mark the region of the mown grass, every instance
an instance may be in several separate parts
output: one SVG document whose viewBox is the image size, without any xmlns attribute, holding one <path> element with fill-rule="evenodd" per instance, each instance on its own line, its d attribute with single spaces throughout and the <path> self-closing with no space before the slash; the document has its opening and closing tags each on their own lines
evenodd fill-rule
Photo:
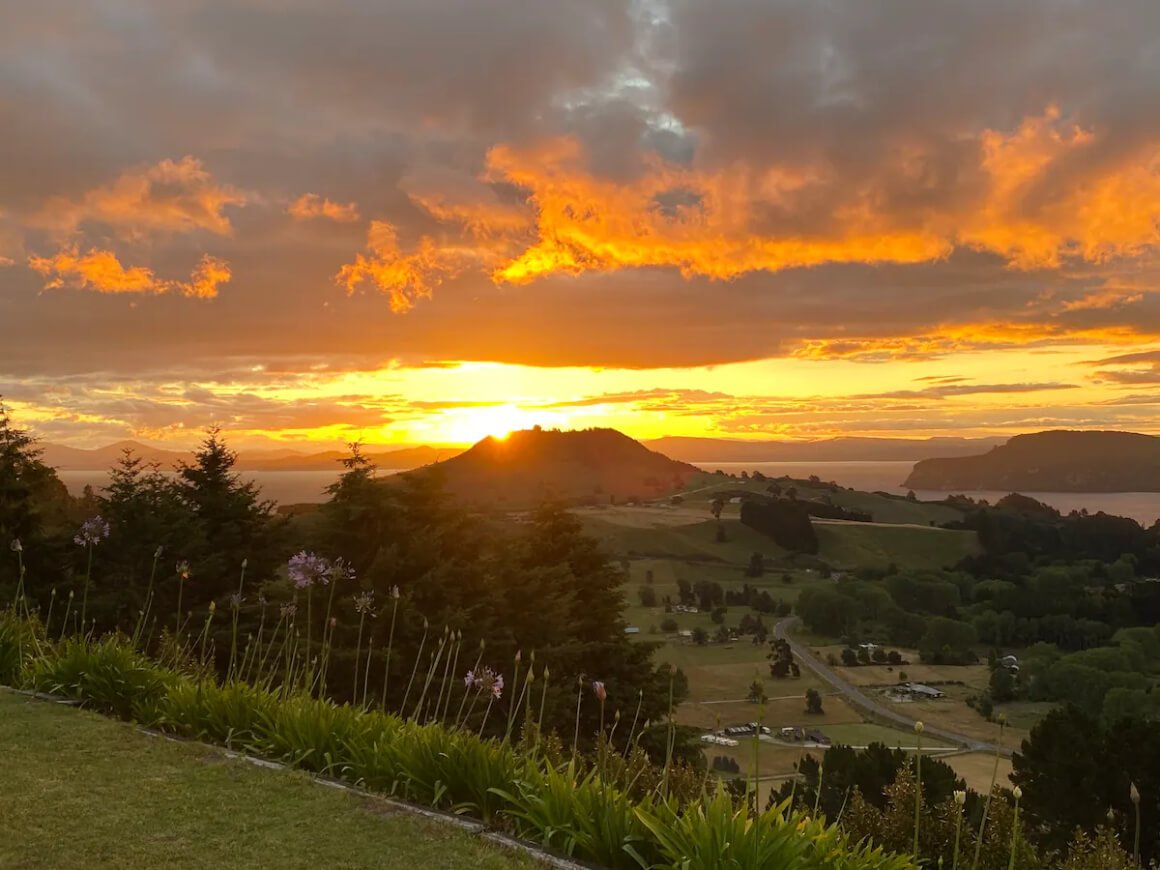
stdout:
<svg viewBox="0 0 1160 870">
<path fill-rule="evenodd" d="M 258 768 L 197 744 L 180 744 L 144 735 L 131 726 L 85 712 L 0 691 L 0 770 L 5 784 L 0 794 L 0 866 L 35 870 L 68 867 L 103 868 L 327 868 L 499 868 L 543 866 L 527 857 L 472 838 L 471 834 L 448 825 L 391 810 L 385 802 L 319 786 L 303 774 Z"/>
<path fill-rule="evenodd" d="M 820 544 L 819 557 L 836 567 L 851 569 L 861 567 L 885 567 L 892 564 L 911 569 L 933 569 L 953 566 L 966 556 L 975 554 L 979 548 L 975 532 L 887 524 L 833 523 L 817 522 L 815 526 Z"/>
</svg>

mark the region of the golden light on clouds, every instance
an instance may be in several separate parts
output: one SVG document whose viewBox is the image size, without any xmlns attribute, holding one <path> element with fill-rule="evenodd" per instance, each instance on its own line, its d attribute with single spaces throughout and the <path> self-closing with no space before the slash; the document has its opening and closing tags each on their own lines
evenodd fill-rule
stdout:
<svg viewBox="0 0 1160 870">
<path fill-rule="evenodd" d="M 225 208 L 244 206 L 249 198 L 247 194 L 229 185 L 217 182 L 199 159 L 188 155 L 178 160 L 165 159 L 155 164 L 128 169 L 109 184 L 89 191 L 79 198 L 52 197 L 30 221 L 32 225 L 67 234 L 75 232 L 92 222 L 112 228 L 125 238 L 139 238 L 150 233 L 182 233 L 199 230 L 218 235 L 229 235 L 233 229 Z"/>
<path fill-rule="evenodd" d="M 307 193 L 294 200 L 288 208 L 288 213 L 296 219 L 304 220 L 320 218 L 340 223 L 352 223 L 359 221 L 359 212 L 357 204 L 352 202 L 343 203 L 334 201 L 312 193 Z"/>
<path fill-rule="evenodd" d="M 93 249 L 81 254 L 76 247 L 66 247 L 50 257 L 29 257 L 28 266 L 43 276 L 45 289 L 57 289 L 67 287 L 110 294 L 159 294 L 171 292 L 198 299 L 212 299 L 217 296 L 219 286 L 229 282 L 232 276 L 229 265 L 223 261 L 204 254 L 187 281 L 160 279 L 149 268 L 141 266 L 124 266 L 113 252 Z"/>
<path fill-rule="evenodd" d="M 1017 432 L 1046 427 L 1160 429 L 1160 141 L 1155 112 L 1160 5 L 1143 0 L 1068 2 L 1066 14 L 1032 3 L 909 4 L 905 15 L 877 15 L 863 2 L 542 0 L 529 15 L 529 0 L 287 3 L 191 0 L 126 11 L 108 2 L 57 15 L 49 3 L 10 3 L 0 35 L 0 91 L 11 130 L 0 166 L 0 322 L 13 325 L 0 345 L 0 389 L 32 412 L 48 438 L 95 442 L 134 436 L 179 440 L 215 421 L 247 441 L 465 442 L 524 426 L 616 426 L 640 437 L 672 434 L 744 437 Z"/>
</svg>

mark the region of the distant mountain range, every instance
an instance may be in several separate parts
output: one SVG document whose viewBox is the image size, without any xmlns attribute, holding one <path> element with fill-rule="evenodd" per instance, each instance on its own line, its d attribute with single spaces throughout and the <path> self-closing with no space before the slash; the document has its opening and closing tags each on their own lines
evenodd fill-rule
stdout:
<svg viewBox="0 0 1160 870">
<path fill-rule="evenodd" d="M 1005 438 L 970 439 L 947 437 L 920 440 L 852 437 L 810 441 L 756 441 L 687 437 L 666 437 L 642 442 L 647 448 L 679 461 L 695 463 L 810 461 L 915 461 L 930 457 L 949 457 L 977 454 L 1004 442 Z M 41 443 L 46 463 L 61 470 L 101 471 L 111 468 L 127 449 L 149 462 L 157 462 L 164 470 L 192 459 L 191 451 L 166 450 L 126 439 L 100 448 L 84 449 L 49 443 Z M 238 469 L 250 471 L 322 471 L 337 470 L 345 452 L 334 450 L 310 453 L 287 448 L 243 451 L 239 453 Z M 463 452 L 461 448 L 417 446 L 371 452 L 367 454 L 383 470 L 408 470 L 448 459 Z"/>
<path fill-rule="evenodd" d="M 467 502 L 476 502 L 496 507 L 529 507 L 549 499 L 603 503 L 662 496 L 680 490 L 690 477 L 701 472 L 695 466 L 669 458 L 612 429 L 558 431 L 534 429 L 514 432 L 502 439 L 486 438 L 458 456 L 409 474 L 439 474 L 447 490 Z"/>
<path fill-rule="evenodd" d="M 857 437 L 843 437 L 811 441 L 753 441 L 675 436 L 643 441 L 645 445 L 672 458 L 695 463 L 734 462 L 861 461 L 916 461 L 927 458 L 976 455 L 1007 441 L 1007 437 L 970 438 L 942 437 L 919 439 Z"/>
<path fill-rule="evenodd" d="M 61 470 L 103 471 L 109 469 L 119 461 L 127 449 L 148 462 L 157 462 L 164 470 L 192 459 L 192 452 L 160 449 L 132 441 L 121 441 L 100 448 L 82 449 L 42 442 L 43 459 L 47 464 Z M 270 471 L 274 470 L 297 471 L 340 471 L 340 461 L 349 454 L 339 451 L 326 451 L 314 453 L 303 453 L 288 449 L 240 452 L 237 469 L 247 471 Z M 384 471 L 409 470 L 448 458 L 460 452 L 458 448 L 440 448 L 421 446 L 365 454 Z"/>
<path fill-rule="evenodd" d="M 1017 436 L 981 455 L 975 456 L 926 459 L 917 463 L 903 486 L 916 490 L 1034 492 L 1160 492 L 1160 438 L 1141 434 L 1111 431 L 1068 431 L 1060 430 Z"/>
</svg>

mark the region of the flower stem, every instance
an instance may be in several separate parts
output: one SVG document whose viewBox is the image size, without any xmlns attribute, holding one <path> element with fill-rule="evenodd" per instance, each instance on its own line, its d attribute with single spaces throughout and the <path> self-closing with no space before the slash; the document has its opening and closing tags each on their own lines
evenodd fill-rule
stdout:
<svg viewBox="0 0 1160 870">
<path fill-rule="evenodd" d="M 93 546 L 90 542 L 87 547 L 87 565 L 84 585 L 83 589 L 82 604 L 80 620 L 82 631 L 86 622 L 87 606 L 87 602 L 91 578 L 93 558 Z"/>
<path fill-rule="evenodd" d="M 972 865 L 972 870 L 978 870 L 982 847 L 983 839 L 998 770 L 1003 734 L 1006 723 L 1006 716 L 1001 716 L 999 724 L 1000 726 L 999 737 L 996 749 L 990 788 L 986 797 L 974 854 Z"/>
<path fill-rule="evenodd" d="M 424 617 L 424 627 L 420 645 L 415 660 L 411 674 L 403 699 L 399 712 L 401 716 L 405 716 L 405 712 L 407 708 L 407 702 L 419 666 L 429 627 L 428 621 Z"/>
<path fill-rule="evenodd" d="M 393 596 L 392 614 L 389 632 L 385 661 L 381 702 L 382 710 L 386 711 L 388 685 L 389 683 L 391 656 L 393 645 L 393 638 L 395 630 L 396 619 L 399 599 Z"/>
<path fill-rule="evenodd" d="M 365 623 L 366 612 L 361 610 L 356 644 L 356 653 L 354 659 L 354 670 L 352 684 L 352 691 L 353 703 L 357 705 L 358 701 L 358 682 L 361 659 L 361 644 Z M 368 656 L 367 670 L 369 671 L 370 663 Z"/>
</svg>

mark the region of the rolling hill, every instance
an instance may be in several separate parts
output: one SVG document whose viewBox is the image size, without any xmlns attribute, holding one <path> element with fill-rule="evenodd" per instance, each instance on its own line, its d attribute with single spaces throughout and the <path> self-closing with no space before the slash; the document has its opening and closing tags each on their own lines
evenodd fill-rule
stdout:
<svg viewBox="0 0 1160 870">
<path fill-rule="evenodd" d="M 1018 436 L 982 455 L 928 459 L 918 462 L 903 485 L 916 490 L 958 491 L 976 490 L 1050 492 L 1160 492 L 1160 438 L 1143 434 L 1109 431 L 1074 431 L 1058 430 Z"/>
<path fill-rule="evenodd" d="M 466 501 L 488 506 L 509 508 L 528 507 L 548 499 L 591 504 L 659 497 L 680 490 L 691 477 L 702 472 L 694 466 L 673 460 L 614 430 L 553 431 L 534 429 L 514 432 L 502 439 L 487 437 L 459 455 L 410 474 L 439 473 L 447 490 Z"/>
</svg>

